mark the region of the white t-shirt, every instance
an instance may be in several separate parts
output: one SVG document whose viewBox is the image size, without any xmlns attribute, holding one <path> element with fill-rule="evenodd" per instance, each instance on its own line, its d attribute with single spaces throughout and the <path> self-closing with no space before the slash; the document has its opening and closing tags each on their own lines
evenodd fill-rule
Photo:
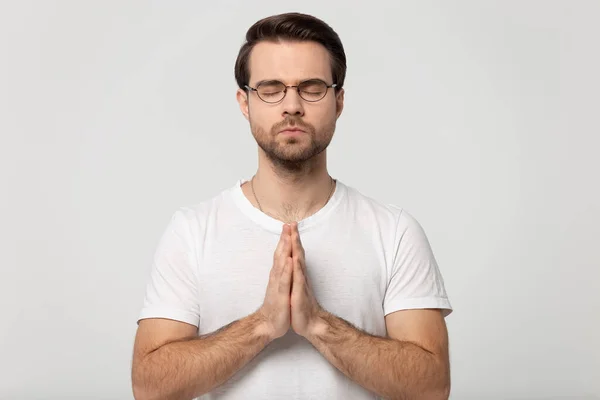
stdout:
<svg viewBox="0 0 600 400">
<path fill-rule="evenodd" d="M 386 336 L 385 315 L 402 309 L 440 308 L 446 317 L 452 310 L 439 269 L 424 231 L 415 219 L 399 207 L 379 203 L 338 180 L 335 191 L 328 203 L 316 213 L 299 222 L 299 231 L 305 251 L 307 274 L 317 300 L 324 309 L 350 322 L 359 328 L 374 335 Z M 275 250 L 283 224 L 254 207 L 242 192 L 241 186 L 246 180 L 241 179 L 233 186 L 211 199 L 190 207 L 182 207 L 175 211 L 156 251 L 142 311 L 139 318 L 166 318 L 181 321 L 198 326 L 200 335 L 212 332 L 235 320 L 242 318 L 256 311 L 263 301 Z M 201 398 L 207 399 L 377 399 L 376 395 L 353 382 L 333 366 L 306 340 L 290 330 L 286 335 L 274 341 L 223 385 Z"/>
</svg>

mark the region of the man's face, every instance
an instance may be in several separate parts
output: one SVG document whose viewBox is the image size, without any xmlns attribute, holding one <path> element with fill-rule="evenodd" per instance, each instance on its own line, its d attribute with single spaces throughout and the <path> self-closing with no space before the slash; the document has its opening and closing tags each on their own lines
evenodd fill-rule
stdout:
<svg viewBox="0 0 600 400">
<path fill-rule="evenodd" d="M 324 98 L 315 102 L 308 102 L 300 97 L 296 88 L 288 88 L 285 97 L 279 102 L 271 104 L 263 102 L 253 90 L 247 93 L 239 89 L 237 96 L 242 111 L 250 123 L 251 131 L 257 142 L 270 160 L 277 164 L 291 167 L 300 166 L 327 148 L 334 133 L 336 121 L 343 109 L 343 90 L 336 94 L 333 88 L 329 88 Z M 313 42 L 296 42 L 285 41 L 277 43 L 265 42 L 258 43 L 252 51 L 249 60 L 250 80 L 247 85 L 254 88 L 262 81 L 273 80 L 281 81 L 286 85 L 297 85 L 301 82 L 311 79 L 319 79 L 330 85 L 337 82 L 332 82 L 331 63 L 327 50 L 320 44 Z M 293 132 L 283 130 L 291 127 L 302 130 Z"/>
</svg>

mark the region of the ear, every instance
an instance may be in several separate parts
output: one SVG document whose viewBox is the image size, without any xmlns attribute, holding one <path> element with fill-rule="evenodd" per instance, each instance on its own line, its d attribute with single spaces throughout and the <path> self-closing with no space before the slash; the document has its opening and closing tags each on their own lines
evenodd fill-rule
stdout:
<svg viewBox="0 0 600 400">
<path fill-rule="evenodd" d="M 248 93 L 242 89 L 238 89 L 236 93 L 236 98 L 238 102 L 241 111 L 244 116 L 248 121 L 249 119 L 249 112 L 248 97 Z"/>
<path fill-rule="evenodd" d="M 336 119 L 339 118 L 343 110 L 344 106 L 344 97 L 345 91 L 342 87 L 336 95 Z"/>
</svg>

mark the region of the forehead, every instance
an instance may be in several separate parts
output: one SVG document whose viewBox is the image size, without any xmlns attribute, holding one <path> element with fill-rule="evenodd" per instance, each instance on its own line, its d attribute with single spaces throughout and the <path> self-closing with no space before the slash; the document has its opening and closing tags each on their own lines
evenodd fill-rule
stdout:
<svg viewBox="0 0 600 400">
<path fill-rule="evenodd" d="M 320 78 L 328 82 L 332 82 L 330 57 L 325 47 L 318 43 L 309 41 L 299 42 L 290 41 L 270 42 L 265 41 L 256 44 L 251 53 L 249 59 L 250 84 L 267 79 L 276 79 L 288 84 L 295 84 L 303 80 L 311 78 Z"/>
</svg>

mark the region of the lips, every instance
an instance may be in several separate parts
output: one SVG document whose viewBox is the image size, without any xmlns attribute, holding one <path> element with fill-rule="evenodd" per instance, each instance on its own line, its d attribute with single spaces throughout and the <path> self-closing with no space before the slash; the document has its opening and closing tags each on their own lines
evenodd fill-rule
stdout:
<svg viewBox="0 0 600 400">
<path fill-rule="evenodd" d="M 286 128 L 280 131 L 280 133 L 296 133 L 305 132 L 305 131 L 299 128 L 293 127 L 295 128 Z"/>
</svg>

